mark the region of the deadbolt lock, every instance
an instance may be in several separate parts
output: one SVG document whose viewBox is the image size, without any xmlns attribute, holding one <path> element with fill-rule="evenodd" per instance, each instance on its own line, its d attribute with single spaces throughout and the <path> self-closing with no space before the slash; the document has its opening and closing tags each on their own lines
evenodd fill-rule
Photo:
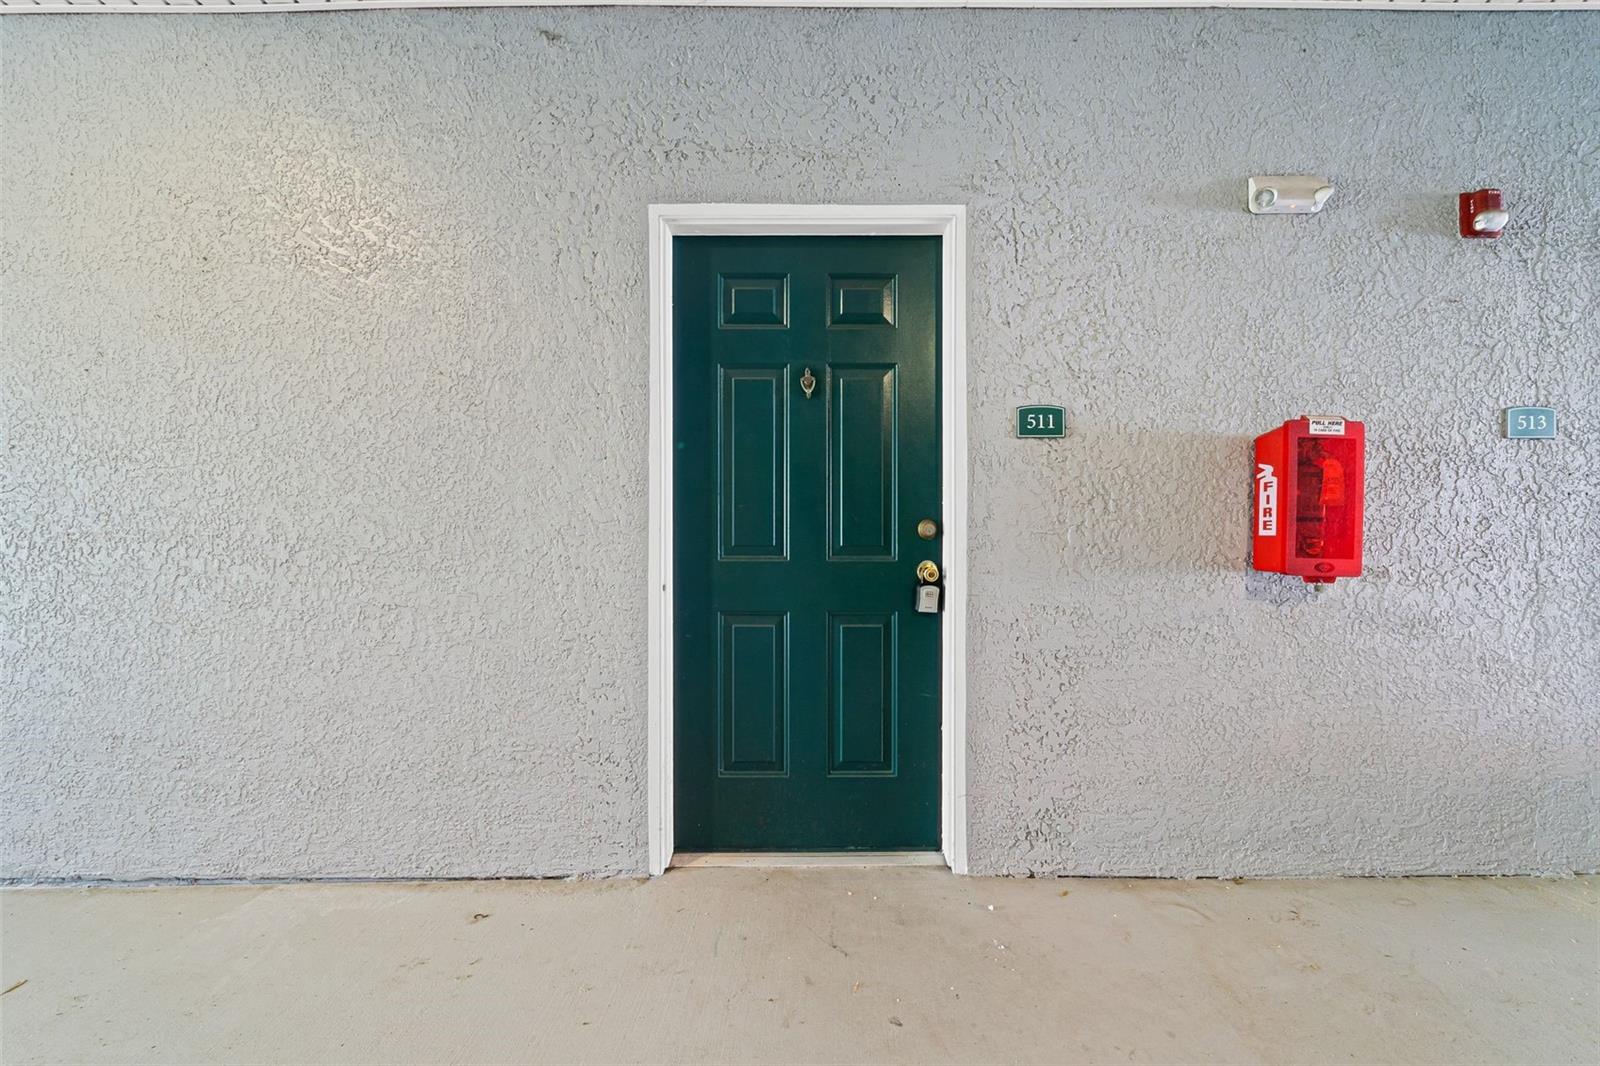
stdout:
<svg viewBox="0 0 1600 1066">
<path fill-rule="evenodd" d="M 938 534 L 939 530 L 938 523 L 934 520 L 930 518 L 924 518 L 917 523 L 916 532 L 919 537 L 924 540 L 933 540 Z"/>
<path fill-rule="evenodd" d="M 918 564 L 916 572 L 919 580 L 926 584 L 934 584 L 938 582 L 940 575 L 940 571 L 936 563 L 930 560 L 923 560 Z"/>
</svg>

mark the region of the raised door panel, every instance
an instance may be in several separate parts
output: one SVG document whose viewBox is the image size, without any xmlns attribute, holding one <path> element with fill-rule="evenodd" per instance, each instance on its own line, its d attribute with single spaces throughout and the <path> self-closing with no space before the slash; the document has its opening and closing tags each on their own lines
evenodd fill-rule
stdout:
<svg viewBox="0 0 1600 1066">
<path fill-rule="evenodd" d="M 789 686 L 787 672 L 787 617 L 781 614 L 723 613 L 718 616 L 720 629 L 717 695 L 717 717 L 719 725 L 719 772 L 724 775 L 782 775 L 787 769 Z"/>
<path fill-rule="evenodd" d="M 721 329 L 783 329 L 788 327 L 789 278 L 786 274 L 721 275 L 718 324 Z"/>
<path fill-rule="evenodd" d="M 783 559 L 787 554 L 787 449 L 787 370 L 780 367 L 721 367 L 720 404 L 717 447 L 719 466 L 719 554 L 722 559 Z"/>
<path fill-rule="evenodd" d="M 895 771 L 898 667 L 897 620 L 893 613 L 876 614 L 835 614 L 829 616 L 829 774 L 834 775 L 892 775 Z"/>
<path fill-rule="evenodd" d="M 882 328 L 895 326 L 897 310 L 897 277 L 893 275 L 835 275 L 829 278 L 829 316 L 828 323 L 831 328 Z"/>
<path fill-rule="evenodd" d="M 895 559 L 898 498 L 898 424 L 896 368 L 889 365 L 837 365 L 829 368 L 828 489 L 828 555 L 830 559 L 888 561 Z"/>
</svg>

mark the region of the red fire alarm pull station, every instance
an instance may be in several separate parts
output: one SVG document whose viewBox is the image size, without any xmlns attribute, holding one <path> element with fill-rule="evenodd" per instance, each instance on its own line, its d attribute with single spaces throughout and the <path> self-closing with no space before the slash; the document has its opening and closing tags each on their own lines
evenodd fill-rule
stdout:
<svg viewBox="0 0 1600 1066">
<path fill-rule="evenodd" d="M 1295 418 L 1255 439 L 1253 564 L 1256 570 L 1297 575 L 1312 583 L 1327 583 L 1361 574 L 1364 500 L 1364 424 L 1328 415 Z"/>
</svg>

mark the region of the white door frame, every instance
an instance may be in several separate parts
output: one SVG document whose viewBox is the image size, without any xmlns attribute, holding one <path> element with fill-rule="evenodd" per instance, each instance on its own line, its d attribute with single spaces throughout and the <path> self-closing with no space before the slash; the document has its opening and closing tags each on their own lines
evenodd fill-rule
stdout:
<svg viewBox="0 0 1600 1066">
<path fill-rule="evenodd" d="M 945 609 L 942 616 L 942 682 L 941 851 L 955 874 L 967 873 L 966 678 L 967 427 L 966 422 L 966 211 L 964 205 L 883 205 L 663 204 L 649 207 L 650 429 L 648 603 L 648 865 L 651 876 L 663 874 L 674 856 L 673 573 L 673 237 L 684 235 L 934 235 L 942 238 L 941 384 L 943 547 L 946 570 Z"/>
</svg>

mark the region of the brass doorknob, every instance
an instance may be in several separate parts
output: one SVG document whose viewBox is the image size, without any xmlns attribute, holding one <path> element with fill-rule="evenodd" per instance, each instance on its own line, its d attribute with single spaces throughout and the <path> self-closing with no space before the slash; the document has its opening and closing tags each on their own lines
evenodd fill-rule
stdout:
<svg viewBox="0 0 1600 1066">
<path fill-rule="evenodd" d="M 922 582 L 930 584 L 935 583 L 939 580 L 940 572 L 937 564 L 930 560 L 923 560 L 918 564 L 916 572 L 918 577 Z"/>
</svg>

